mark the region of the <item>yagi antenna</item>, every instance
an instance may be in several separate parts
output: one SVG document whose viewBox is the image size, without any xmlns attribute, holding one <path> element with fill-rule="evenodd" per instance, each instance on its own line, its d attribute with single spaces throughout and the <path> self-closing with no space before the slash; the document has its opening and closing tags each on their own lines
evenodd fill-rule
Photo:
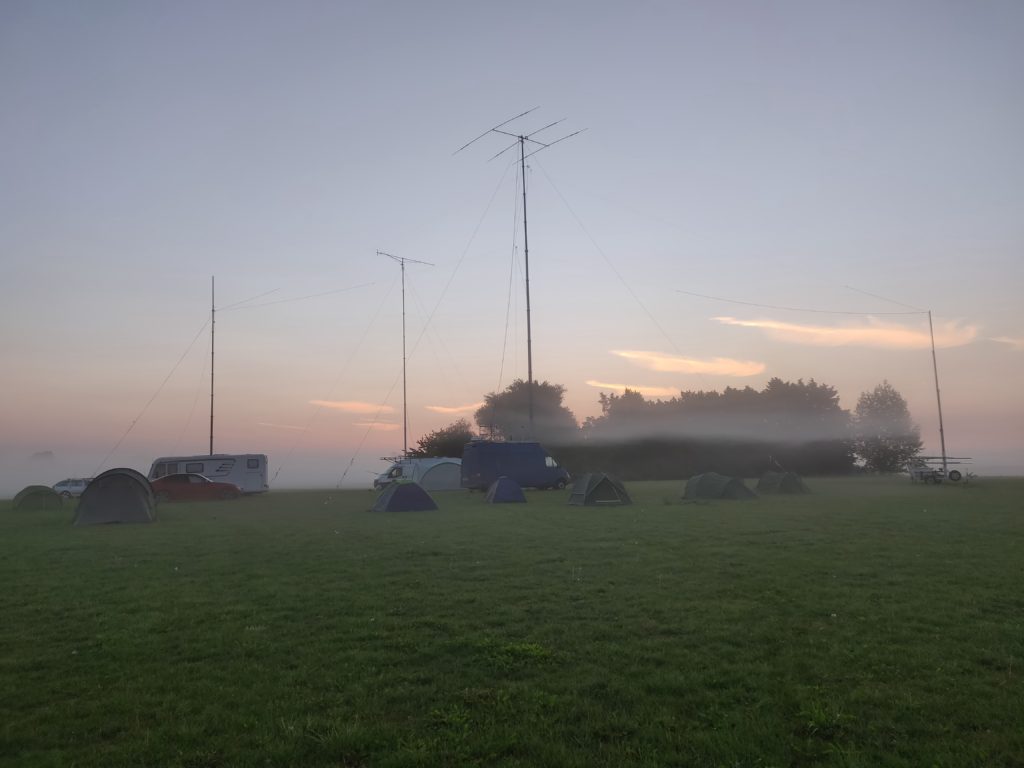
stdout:
<svg viewBox="0 0 1024 768">
<path fill-rule="evenodd" d="M 405 321 L 406 317 L 405 300 L 405 264 L 410 263 L 433 266 L 433 263 L 398 256 L 377 249 L 377 256 L 385 256 L 400 264 L 401 270 L 402 294 L 402 350 L 403 370 L 402 374 L 403 384 L 403 458 L 408 457 L 408 443 L 407 434 L 408 430 L 407 409 L 406 348 L 406 334 Z"/>
<path fill-rule="evenodd" d="M 453 155 L 458 153 L 467 148 L 480 139 L 492 132 L 495 131 L 511 122 L 532 112 L 540 107 L 534 107 L 487 130 L 472 140 L 455 151 Z"/>
<path fill-rule="evenodd" d="M 461 147 L 452 154 L 457 154 L 491 133 L 515 139 L 512 143 L 488 159 L 493 160 L 518 146 L 520 157 L 520 169 L 522 180 L 523 212 L 523 243 L 526 298 L 528 385 L 528 408 L 530 437 L 534 438 L 533 397 L 534 382 L 532 360 L 532 344 L 528 236 L 527 220 L 525 159 L 558 143 L 582 133 L 585 128 L 546 142 L 536 139 L 536 135 L 564 122 L 564 118 L 547 124 L 528 133 L 517 133 L 503 129 L 509 124 L 535 111 L 539 107 L 534 107 L 511 118 L 489 129 Z M 529 143 L 531 151 L 527 152 L 525 147 Z"/>
</svg>

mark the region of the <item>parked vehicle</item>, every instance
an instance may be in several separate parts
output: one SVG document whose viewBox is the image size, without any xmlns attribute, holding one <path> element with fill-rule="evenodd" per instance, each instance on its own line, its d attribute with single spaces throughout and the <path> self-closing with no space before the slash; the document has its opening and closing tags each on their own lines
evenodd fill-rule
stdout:
<svg viewBox="0 0 1024 768">
<path fill-rule="evenodd" d="M 166 476 L 153 480 L 150 484 L 157 501 L 207 501 L 236 499 L 242 495 L 241 489 L 233 483 L 217 482 L 197 473 L 181 473 Z"/>
<path fill-rule="evenodd" d="M 79 497 L 93 478 L 70 478 L 61 481 L 53 486 L 53 490 L 65 498 Z"/>
<path fill-rule="evenodd" d="M 966 470 L 962 472 L 958 469 L 950 469 L 947 474 L 944 469 L 951 465 L 961 465 L 972 462 L 972 457 L 938 456 L 916 456 L 907 463 L 906 468 L 912 483 L 940 484 L 946 479 L 955 483 L 964 482 L 965 484 L 975 477 L 974 473 Z"/>
<path fill-rule="evenodd" d="M 401 458 L 394 461 L 387 471 L 377 476 L 374 481 L 374 489 L 382 489 L 397 481 L 414 481 L 428 491 L 447 490 L 461 490 L 461 458 Z"/>
<path fill-rule="evenodd" d="M 183 473 L 193 473 L 202 475 L 212 480 L 232 483 L 240 488 L 243 493 L 260 493 L 269 490 L 268 475 L 268 460 L 265 454 L 215 454 L 209 455 L 160 457 L 154 461 L 148 475 L 150 482 L 165 476 Z"/>
<path fill-rule="evenodd" d="M 570 476 L 538 442 L 502 442 L 482 440 L 474 440 L 464 445 L 461 480 L 462 486 L 469 489 L 485 490 L 500 477 L 504 476 L 516 481 L 522 487 L 563 489 L 570 482 Z"/>
</svg>

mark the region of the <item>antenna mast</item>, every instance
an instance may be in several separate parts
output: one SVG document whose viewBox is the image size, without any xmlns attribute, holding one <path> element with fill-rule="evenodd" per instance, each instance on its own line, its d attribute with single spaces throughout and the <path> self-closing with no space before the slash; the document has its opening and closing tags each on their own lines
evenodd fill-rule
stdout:
<svg viewBox="0 0 1024 768">
<path fill-rule="evenodd" d="M 214 445 L 213 441 L 214 437 L 214 341 L 215 319 L 215 289 L 214 276 L 211 276 L 211 359 L 210 382 L 210 420 L 209 453 L 212 457 L 214 453 Z"/>
<path fill-rule="evenodd" d="M 528 421 L 531 437 L 533 437 L 533 378 L 531 314 L 529 264 L 528 234 L 527 221 L 527 190 L 525 166 L 525 136 L 519 136 L 521 180 L 523 203 L 523 228 L 526 307 L 527 342 L 528 384 Z"/>
<path fill-rule="evenodd" d="M 539 133 L 563 122 L 564 118 L 548 124 L 529 133 L 514 133 L 501 129 L 506 125 L 536 110 L 534 107 L 490 129 L 461 147 L 452 154 L 457 154 L 488 134 L 494 133 L 514 138 L 515 142 L 491 157 L 491 161 L 515 147 L 519 147 L 523 205 L 523 230 L 526 307 L 528 385 L 527 393 L 529 434 L 532 439 L 534 432 L 534 383 L 532 359 L 532 337 L 527 214 L 527 200 L 525 159 L 557 143 L 582 133 L 584 129 L 570 133 L 550 142 L 542 142 L 532 137 Z M 531 145 L 531 152 L 527 153 L 525 148 L 528 141 Z"/>
<path fill-rule="evenodd" d="M 428 262 L 400 257 L 377 249 L 377 256 L 385 256 L 399 263 L 401 268 L 402 296 L 402 357 L 403 367 L 402 371 L 403 385 L 403 447 L 402 458 L 408 457 L 408 444 L 407 433 L 408 429 L 407 412 L 407 389 L 406 366 L 407 361 L 406 350 L 406 337 L 405 320 L 406 316 L 405 301 L 405 262 L 434 266 Z"/>
<path fill-rule="evenodd" d="M 930 309 L 926 310 L 858 289 L 851 286 L 843 286 L 849 289 L 859 293 L 886 301 L 922 313 L 927 313 L 928 317 L 935 386 L 937 402 L 943 477 L 948 477 L 948 457 L 946 452 L 940 391 L 937 367 L 936 350 L 935 346 L 932 313 Z"/>
<path fill-rule="evenodd" d="M 938 411 L 943 477 L 947 477 L 947 457 L 944 436 L 942 409 L 938 375 L 932 316 L 931 310 L 928 310 L 929 327 L 931 342 L 931 349 L 933 364 Z"/>
</svg>

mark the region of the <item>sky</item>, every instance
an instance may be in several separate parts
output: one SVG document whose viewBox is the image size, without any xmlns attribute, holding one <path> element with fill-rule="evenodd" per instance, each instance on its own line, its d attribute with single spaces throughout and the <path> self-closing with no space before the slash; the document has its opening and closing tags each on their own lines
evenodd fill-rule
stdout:
<svg viewBox="0 0 1024 768">
<path fill-rule="evenodd" d="M 1023 4 L 1016 2 L 524 2 L 37 2 L 6 0 L 0 7 L 0 256 L 6 297 L 0 304 L 0 494 L 122 465 L 145 471 L 157 456 L 204 453 L 209 449 L 211 278 L 215 279 L 214 448 L 219 453 L 268 453 L 274 487 L 366 486 L 402 448 L 402 288 L 399 265 L 378 250 L 412 260 L 405 271 L 408 442 L 471 414 L 486 395 L 528 375 L 520 180 L 508 137 L 492 133 L 457 149 L 516 114 L 535 110 L 502 129 L 532 135 L 545 143 L 581 131 L 526 160 L 533 375 L 566 387 L 566 402 L 579 420 L 600 414 L 599 393 L 634 388 L 651 397 L 810 378 L 837 388 L 844 409 L 885 379 L 904 395 L 930 454 L 939 452 L 938 413 L 926 310 L 932 311 L 947 452 L 972 458 L 978 475 L 1024 474 L 1024 195 Z"/>
</svg>

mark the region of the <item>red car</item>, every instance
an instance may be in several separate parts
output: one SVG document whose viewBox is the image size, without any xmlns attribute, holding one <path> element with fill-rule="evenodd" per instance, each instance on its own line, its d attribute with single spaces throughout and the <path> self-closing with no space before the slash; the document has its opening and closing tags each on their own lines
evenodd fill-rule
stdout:
<svg viewBox="0 0 1024 768">
<path fill-rule="evenodd" d="M 151 481 L 151 486 L 157 501 L 206 501 L 235 499 L 242 495 L 241 489 L 236 485 L 232 483 L 213 481 L 203 475 L 192 473 L 171 474 Z"/>
</svg>

